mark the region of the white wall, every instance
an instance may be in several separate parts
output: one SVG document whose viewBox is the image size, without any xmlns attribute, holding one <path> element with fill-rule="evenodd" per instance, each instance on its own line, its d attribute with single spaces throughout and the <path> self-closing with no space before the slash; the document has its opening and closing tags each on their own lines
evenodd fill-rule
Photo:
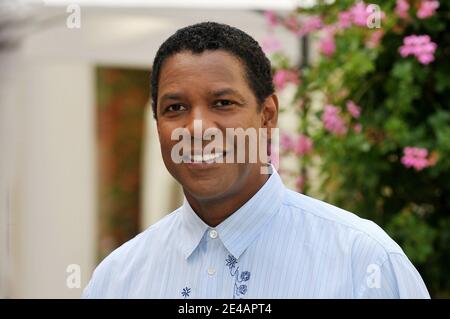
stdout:
<svg viewBox="0 0 450 319">
<path fill-rule="evenodd" d="M 13 222 L 14 198 L 15 191 L 17 188 L 17 168 L 18 152 L 20 140 L 18 126 L 18 122 L 21 112 L 18 88 L 16 84 L 20 76 L 18 72 L 18 67 L 17 54 L 7 52 L 0 54 L 0 88 L 0 298 L 8 296 L 11 285 L 11 278 L 10 276 L 12 268 L 11 259 L 12 250 L 11 243 L 11 230 Z"/>
<path fill-rule="evenodd" d="M 81 270 L 81 288 L 85 285 L 95 264 L 96 233 L 95 184 L 95 149 L 94 104 L 93 93 L 94 85 L 92 68 L 84 63 L 37 62 L 19 57 L 11 71 L 19 74 L 18 81 L 7 84 L 2 83 L 2 88 L 13 88 L 20 95 L 14 100 L 2 101 L 1 108 L 6 116 L 1 118 L 11 127 L 2 143 L 2 150 L 14 151 L 14 163 L 9 163 L 9 168 L 13 168 L 15 174 L 10 174 L 7 186 L 10 191 L 9 229 L 10 250 L 7 257 L 10 277 L 8 291 L 3 291 L 6 296 L 32 298 L 63 297 L 80 297 L 81 289 L 69 289 L 66 284 L 66 269 L 69 264 L 78 264 Z M 15 107 L 16 111 L 4 111 Z"/>
</svg>

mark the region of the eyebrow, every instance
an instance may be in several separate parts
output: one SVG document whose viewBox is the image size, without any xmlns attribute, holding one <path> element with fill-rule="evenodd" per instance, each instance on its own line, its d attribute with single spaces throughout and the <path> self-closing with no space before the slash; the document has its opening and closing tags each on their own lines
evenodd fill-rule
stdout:
<svg viewBox="0 0 450 319">
<path fill-rule="evenodd" d="M 223 88 L 225 89 L 221 89 L 213 91 L 209 91 L 208 93 L 209 95 L 217 98 L 226 95 L 235 95 L 240 99 L 245 102 L 246 101 L 242 95 L 236 90 L 232 88 Z M 162 95 L 160 101 L 161 102 L 165 101 L 166 100 L 178 100 L 182 99 L 184 95 L 181 93 L 175 92 L 173 93 L 167 93 Z"/>
<path fill-rule="evenodd" d="M 163 102 L 165 100 L 178 100 L 182 98 L 184 96 L 180 93 L 167 93 L 163 95 L 162 96 L 160 102 Z"/>
<path fill-rule="evenodd" d="M 209 95 L 216 97 L 219 97 L 225 95 L 236 95 L 237 97 L 245 102 L 245 100 L 243 96 L 236 90 L 232 88 L 225 88 L 223 89 L 222 89 L 214 91 L 208 91 Z"/>
</svg>

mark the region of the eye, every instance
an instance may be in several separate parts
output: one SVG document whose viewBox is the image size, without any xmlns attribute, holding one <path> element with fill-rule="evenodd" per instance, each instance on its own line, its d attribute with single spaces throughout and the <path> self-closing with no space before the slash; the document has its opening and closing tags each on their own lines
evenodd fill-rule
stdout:
<svg viewBox="0 0 450 319">
<path fill-rule="evenodd" d="M 165 109 L 165 112 L 174 112 L 185 111 L 187 108 L 181 104 L 173 104 L 169 106 Z"/>
<path fill-rule="evenodd" d="M 215 102 L 214 106 L 221 107 L 223 107 L 235 104 L 236 103 L 230 100 L 219 100 Z"/>
</svg>

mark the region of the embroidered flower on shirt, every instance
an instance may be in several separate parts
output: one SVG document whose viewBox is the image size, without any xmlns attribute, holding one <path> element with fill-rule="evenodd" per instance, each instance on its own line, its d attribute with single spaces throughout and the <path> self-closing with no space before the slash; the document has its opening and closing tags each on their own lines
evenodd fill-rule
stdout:
<svg viewBox="0 0 450 319">
<path fill-rule="evenodd" d="M 241 294 L 245 294 L 247 291 L 247 285 L 240 285 L 238 289 L 238 292 Z"/>
<path fill-rule="evenodd" d="M 250 273 L 249 271 L 245 271 L 243 272 L 242 272 L 240 277 L 241 279 L 241 281 L 248 281 L 250 278 Z"/>
<path fill-rule="evenodd" d="M 233 298 L 241 297 L 247 293 L 248 287 L 246 284 L 240 284 L 243 282 L 249 281 L 251 274 L 249 271 L 245 271 L 241 272 L 239 270 L 239 266 L 237 266 L 237 260 L 234 256 L 230 255 L 229 254 L 225 261 L 226 262 L 226 266 L 229 268 L 231 276 L 234 278 L 234 285 Z"/>
<path fill-rule="evenodd" d="M 191 290 L 190 288 L 186 287 L 182 289 L 181 294 L 184 298 L 185 298 L 189 297 Z"/>
<path fill-rule="evenodd" d="M 236 258 L 234 256 L 230 255 L 229 254 L 226 260 L 226 267 L 227 265 L 230 269 L 231 271 L 234 268 L 237 262 Z"/>
</svg>

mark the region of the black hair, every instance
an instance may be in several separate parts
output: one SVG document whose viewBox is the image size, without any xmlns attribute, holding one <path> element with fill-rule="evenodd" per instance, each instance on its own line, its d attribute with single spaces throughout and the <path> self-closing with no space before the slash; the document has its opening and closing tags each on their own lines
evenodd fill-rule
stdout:
<svg viewBox="0 0 450 319">
<path fill-rule="evenodd" d="M 156 54 L 153 64 L 151 78 L 151 84 L 152 106 L 154 117 L 156 119 L 156 112 L 160 71 L 165 60 L 173 55 L 182 51 L 189 51 L 195 54 L 199 54 L 207 50 L 223 50 L 232 54 L 242 62 L 245 69 L 246 80 L 254 93 L 259 104 L 261 106 L 266 98 L 275 92 L 272 77 L 272 73 L 270 61 L 265 55 L 257 41 L 244 32 L 234 27 L 224 24 L 213 22 L 203 22 L 197 24 L 191 25 L 178 30 L 161 45 Z"/>
</svg>

